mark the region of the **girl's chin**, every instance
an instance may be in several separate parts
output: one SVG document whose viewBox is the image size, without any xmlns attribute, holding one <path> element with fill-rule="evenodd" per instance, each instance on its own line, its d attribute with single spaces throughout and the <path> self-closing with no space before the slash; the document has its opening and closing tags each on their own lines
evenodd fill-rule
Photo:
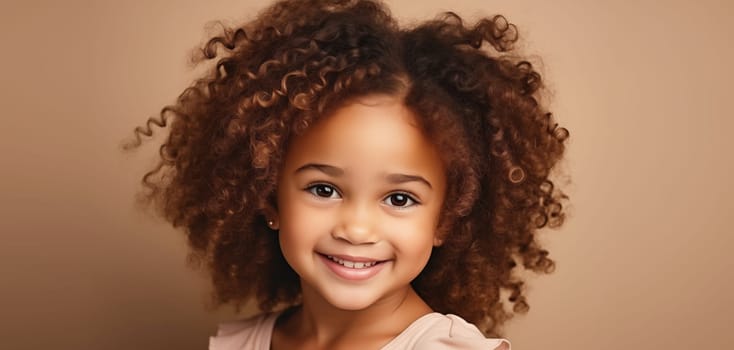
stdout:
<svg viewBox="0 0 734 350">
<path fill-rule="evenodd" d="M 344 311 L 360 311 L 368 308 L 373 305 L 376 301 L 371 298 L 350 297 L 338 296 L 326 296 L 326 299 L 329 304 L 335 308 Z"/>
<path fill-rule="evenodd" d="M 320 292 L 320 298 L 334 308 L 343 311 L 361 311 L 375 307 L 377 305 L 385 305 L 395 303 L 394 307 L 398 305 L 405 300 L 405 295 L 399 292 L 394 291 L 382 290 L 376 286 L 365 286 L 354 288 L 343 288 L 343 286 L 326 286 Z"/>
</svg>

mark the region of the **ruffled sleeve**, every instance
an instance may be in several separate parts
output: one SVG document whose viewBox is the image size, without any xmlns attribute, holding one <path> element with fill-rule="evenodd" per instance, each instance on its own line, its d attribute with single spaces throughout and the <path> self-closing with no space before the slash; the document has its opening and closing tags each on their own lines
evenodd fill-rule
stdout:
<svg viewBox="0 0 734 350">
<path fill-rule="evenodd" d="M 436 339 L 438 341 L 445 344 L 452 349 L 482 349 L 511 350 L 510 342 L 506 339 L 490 338 L 485 338 L 476 326 L 455 315 L 450 314 L 445 316 L 450 320 L 450 325 L 448 337 Z M 423 349 L 420 345 L 418 348 Z"/>
<path fill-rule="evenodd" d="M 209 350 L 242 350 L 246 349 L 261 350 L 268 350 L 270 346 L 273 327 L 277 318 L 277 313 L 258 315 L 248 319 L 237 321 L 221 323 L 218 328 L 217 335 L 209 338 Z"/>
<path fill-rule="evenodd" d="M 449 314 L 432 313 L 422 317 L 409 326 L 405 331 L 385 346 L 383 350 L 413 349 L 428 350 L 511 350 L 511 345 L 508 340 L 496 338 L 486 338 L 477 327 L 458 316 Z"/>
</svg>

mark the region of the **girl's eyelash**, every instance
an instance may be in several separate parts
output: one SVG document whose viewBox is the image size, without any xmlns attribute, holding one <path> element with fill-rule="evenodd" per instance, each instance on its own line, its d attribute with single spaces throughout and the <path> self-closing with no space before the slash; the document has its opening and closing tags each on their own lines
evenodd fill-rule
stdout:
<svg viewBox="0 0 734 350">
<path fill-rule="evenodd" d="M 339 190 L 334 185 L 326 183 L 313 183 L 305 187 L 304 190 L 319 198 L 325 198 L 323 199 L 331 198 L 335 194 L 341 197 Z M 383 202 L 387 202 L 392 198 L 397 195 L 405 197 L 405 201 L 409 204 L 399 205 L 395 205 L 388 203 L 386 204 L 399 209 L 403 209 L 422 204 L 416 197 L 416 196 L 411 193 L 403 191 L 399 191 L 388 194 L 383 200 Z M 328 192 L 318 193 L 320 187 Z"/>
<path fill-rule="evenodd" d="M 382 201 L 389 201 L 394 196 L 398 195 L 406 197 L 406 201 L 411 204 L 405 205 L 394 205 L 387 203 L 391 206 L 400 209 L 400 210 L 409 208 L 417 205 L 421 205 L 421 202 L 417 200 L 415 196 L 407 192 L 393 192 L 386 196 L 384 200 Z"/>
<path fill-rule="evenodd" d="M 336 187 L 330 184 L 326 183 L 312 183 L 314 184 L 309 184 L 304 190 L 309 192 L 313 195 L 320 198 L 330 198 L 335 194 L 339 195 L 339 197 L 341 196 L 339 192 Z M 323 196 L 316 192 L 319 188 L 320 187 L 323 189 L 328 189 L 328 191 L 333 191 L 327 196 Z M 323 193 L 321 194 L 325 194 L 327 193 Z"/>
</svg>

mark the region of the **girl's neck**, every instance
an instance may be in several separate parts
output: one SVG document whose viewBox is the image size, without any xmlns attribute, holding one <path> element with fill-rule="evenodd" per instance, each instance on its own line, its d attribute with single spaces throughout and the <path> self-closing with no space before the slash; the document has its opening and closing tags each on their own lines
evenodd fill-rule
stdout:
<svg viewBox="0 0 734 350">
<path fill-rule="evenodd" d="M 413 322 L 420 317 L 433 311 L 416 293 L 409 285 L 405 290 L 395 293 L 363 310 L 344 310 L 335 308 L 314 291 L 304 287 L 303 294 L 303 305 L 279 321 L 275 328 L 281 330 L 280 334 L 288 337 L 302 345 L 301 348 L 348 348 L 350 344 L 359 344 L 363 345 L 367 342 L 372 342 L 383 345 L 399 334 Z"/>
</svg>

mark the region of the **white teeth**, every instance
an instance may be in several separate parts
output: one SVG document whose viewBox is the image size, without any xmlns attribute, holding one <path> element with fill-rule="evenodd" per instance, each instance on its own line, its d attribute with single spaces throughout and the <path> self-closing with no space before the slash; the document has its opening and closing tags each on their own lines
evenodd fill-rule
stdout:
<svg viewBox="0 0 734 350">
<path fill-rule="evenodd" d="M 337 262 L 339 264 L 349 268 L 361 269 L 371 267 L 377 264 L 377 261 L 369 262 L 354 262 L 341 259 L 331 256 L 326 256 L 333 261 Z"/>
</svg>

